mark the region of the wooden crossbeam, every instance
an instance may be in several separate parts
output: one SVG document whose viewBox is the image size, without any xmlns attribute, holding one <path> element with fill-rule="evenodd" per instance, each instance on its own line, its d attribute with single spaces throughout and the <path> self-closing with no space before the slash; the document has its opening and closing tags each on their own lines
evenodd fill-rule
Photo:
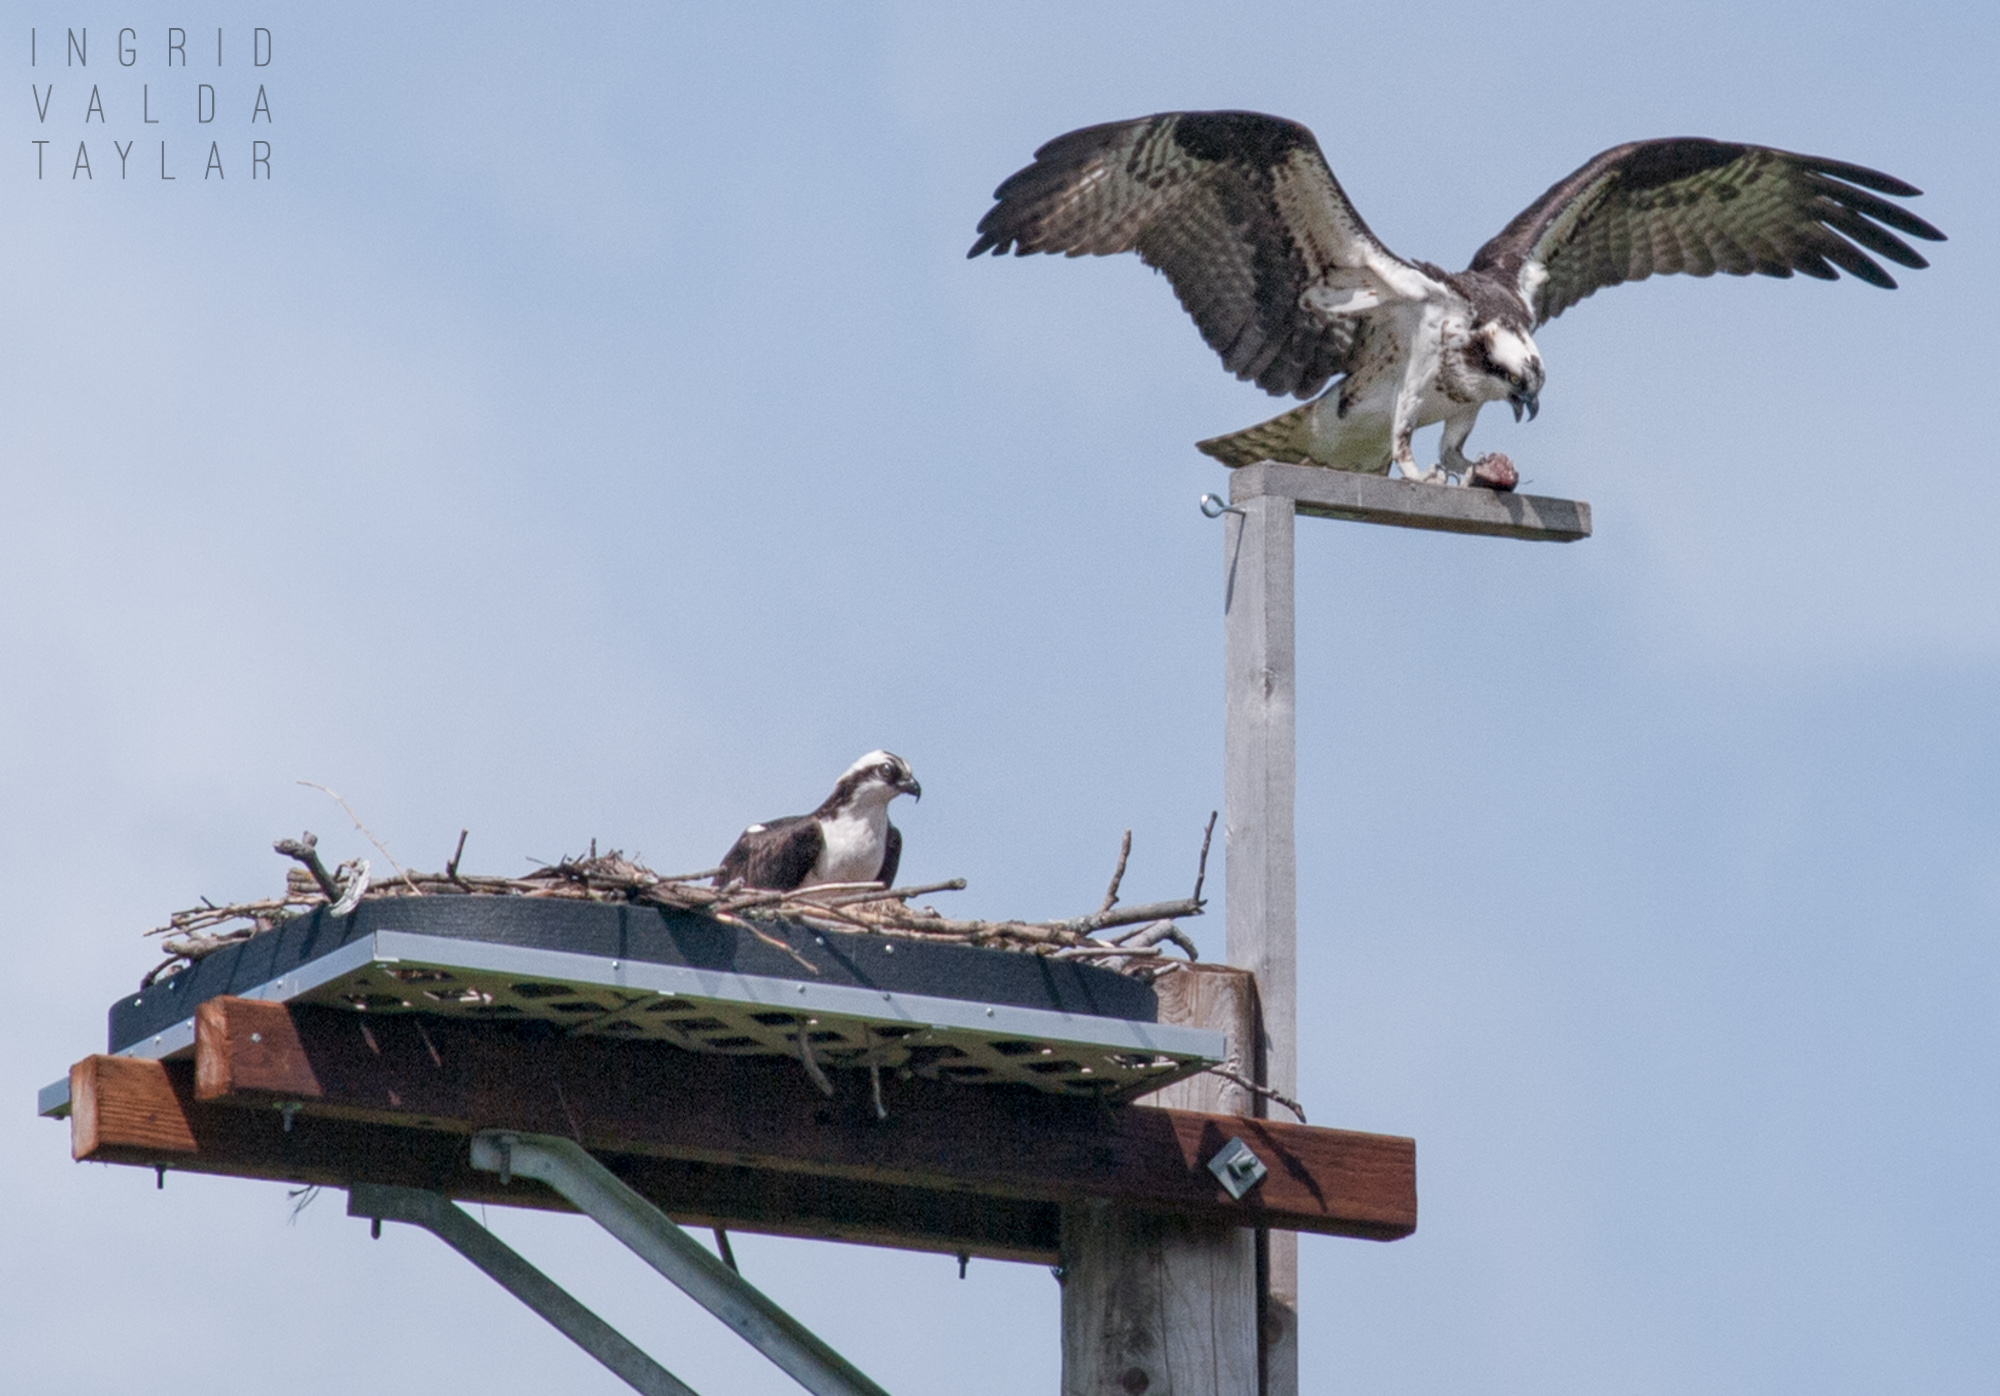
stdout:
<svg viewBox="0 0 2000 1396">
<path fill-rule="evenodd" d="M 1142 1106 L 1117 1107 L 1012 1088 L 883 1077 L 886 1120 L 876 1119 L 865 1073 L 836 1071 L 837 1094 L 823 1097 L 799 1064 L 766 1057 L 701 1056 L 662 1045 L 516 1031 L 502 1025 L 383 1016 L 236 999 L 214 999 L 199 1009 L 191 1106 L 255 1116 L 272 1129 L 282 1106 L 295 1106 L 295 1133 L 310 1123 L 385 1128 L 445 1139 L 461 1153 L 475 1128 L 571 1135 L 602 1155 L 736 1169 L 795 1182 L 889 1190 L 905 1204 L 936 1195 L 1048 1206 L 1098 1197 L 1202 1220 L 1381 1239 L 1405 1236 L 1415 1228 L 1414 1142 L 1408 1139 Z M 100 1064 L 96 1084 L 72 1080 L 77 1156 L 115 1158 L 112 1136 L 129 1117 L 108 1107 Z M 1241 1138 L 1266 1161 L 1270 1174 L 1241 1201 L 1232 1200 L 1205 1165 L 1230 1138 Z M 173 1145 L 190 1128 L 162 1113 L 158 1144 Z M 826 1206 L 819 1213 L 839 1222 L 846 1208 Z M 204 1140 L 185 1158 L 209 1152 Z"/>
<path fill-rule="evenodd" d="M 370 1183 L 425 1189 L 463 1201 L 561 1211 L 574 1210 L 559 1195 L 537 1183 L 516 1179 L 504 1188 L 494 1174 L 471 1170 L 466 1135 L 300 1110 L 287 1130 L 281 1110 L 202 1102 L 195 1097 L 195 1064 L 96 1055 L 76 1064 L 71 1071 L 73 1156 L 81 1160 L 333 1187 Z M 900 1187 L 795 1173 L 605 1152 L 599 1156 L 629 1185 L 683 1224 L 1048 1264 L 1058 1262 L 1061 1210 L 1053 1204 Z"/>
<path fill-rule="evenodd" d="M 1051 1202 L 1097 1197 L 1237 1223 L 1393 1240 L 1415 1228 L 1414 1143 L 1408 1139 L 1147 1107 L 1118 1108 L 1027 1090 L 883 1076 L 886 1119 L 876 1118 L 864 1073 L 839 1072 L 846 1089 L 827 1099 L 800 1065 L 778 1058 L 701 1055 L 663 1046 L 398 1016 L 373 1019 L 338 1010 L 224 998 L 203 1003 L 196 1017 L 197 1097 L 206 1101 L 254 1104 L 294 1101 L 307 1109 L 457 1132 L 493 1127 L 569 1135 L 613 1151 Z M 1266 1160 L 1271 1176 L 1241 1202 L 1231 1199 L 1205 1165 L 1231 1137 L 1240 1137 Z"/>
<path fill-rule="evenodd" d="M 1231 503 L 1240 506 L 1250 499 L 1269 497 L 1289 499 L 1298 514 L 1428 530 L 1542 541 L 1575 541 L 1591 535 L 1591 507 L 1585 502 L 1491 490 L 1433 485 L 1318 467 L 1266 462 L 1240 468 L 1231 475 Z"/>
</svg>

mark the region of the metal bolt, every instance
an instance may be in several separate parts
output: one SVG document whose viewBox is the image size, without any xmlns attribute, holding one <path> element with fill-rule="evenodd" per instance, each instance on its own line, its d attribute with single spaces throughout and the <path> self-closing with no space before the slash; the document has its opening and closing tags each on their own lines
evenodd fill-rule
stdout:
<svg viewBox="0 0 2000 1396">
<path fill-rule="evenodd" d="M 261 1043 L 263 1039 L 260 1032 L 253 1031 L 250 1036 L 250 1041 L 254 1044 Z"/>
<path fill-rule="evenodd" d="M 1268 1170 L 1263 1161 L 1240 1139 L 1231 1139 L 1209 1162 L 1208 1167 L 1234 1199 L 1240 1199 L 1266 1175 Z"/>
</svg>

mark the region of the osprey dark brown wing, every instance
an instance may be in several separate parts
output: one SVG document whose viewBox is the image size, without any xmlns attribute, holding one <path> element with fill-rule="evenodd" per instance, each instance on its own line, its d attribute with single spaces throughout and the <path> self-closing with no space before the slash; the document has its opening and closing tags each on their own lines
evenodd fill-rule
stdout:
<svg viewBox="0 0 2000 1396">
<path fill-rule="evenodd" d="M 892 823 L 886 826 L 884 856 L 875 880 L 881 882 L 885 887 L 893 886 L 900 863 L 903 840 L 899 829 Z"/>
<path fill-rule="evenodd" d="M 809 816 L 795 816 L 771 820 L 745 829 L 722 859 L 715 882 L 719 887 L 740 879 L 746 887 L 785 891 L 799 888 L 812 872 L 824 848 L 824 834 L 817 820 Z"/>
<path fill-rule="evenodd" d="M 1305 292 L 1348 274 L 1416 272 L 1381 246 L 1348 202 L 1307 127 L 1249 111 L 1169 113 L 1075 130 L 1040 147 L 1033 163 L 1001 183 L 968 256 L 1041 253 L 1105 255 L 1133 251 L 1166 275 L 1205 339 L 1231 372 L 1276 394 L 1312 395 L 1349 366 L 1366 325 L 1360 316 L 1315 314 L 1300 303 Z M 1373 294 L 1385 300 L 1393 293 L 1377 284 Z"/>
<path fill-rule="evenodd" d="M 1470 270 L 1505 276 L 1516 286 L 1542 324 L 1602 287 L 1667 273 L 1792 276 L 1838 279 L 1839 270 L 1886 289 L 1897 284 L 1870 253 L 1902 266 L 1922 269 L 1928 262 L 1897 234 L 1940 242 L 1944 234 L 1882 195 L 1908 199 L 1921 192 L 1899 179 L 1861 166 L 1758 146 L 1694 138 L 1672 138 L 1625 144 L 1601 153 L 1548 191 L 1475 254 Z"/>
</svg>

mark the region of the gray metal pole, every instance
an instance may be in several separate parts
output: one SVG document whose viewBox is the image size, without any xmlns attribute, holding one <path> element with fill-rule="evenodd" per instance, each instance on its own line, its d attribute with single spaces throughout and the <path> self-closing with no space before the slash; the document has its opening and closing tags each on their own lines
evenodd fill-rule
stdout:
<svg viewBox="0 0 2000 1396">
<path fill-rule="evenodd" d="M 440 1194 L 411 1188 L 356 1183 L 349 1188 L 349 1215 L 414 1224 L 436 1235 L 644 1396 L 697 1396 L 689 1388 L 594 1313 Z"/>
<path fill-rule="evenodd" d="M 579 1144 L 556 1136 L 486 1132 L 473 1137 L 471 1163 L 477 1169 L 535 1179 L 553 1188 L 816 1396 L 887 1396 L 886 1392 L 793 1317 L 724 1264 L 660 1210 L 620 1180 Z"/>
<path fill-rule="evenodd" d="M 1259 998 L 1262 1033 L 1252 1078 L 1296 1098 L 1296 864 L 1294 826 L 1296 781 L 1294 563 L 1295 510 L 1291 498 L 1245 492 L 1225 518 L 1225 747 L 1226 953 L 1229 963 L 1253 971 Z M 1295 1396 L 1297 1389 L 1297 1237 L 1291 1232 L 1265 1232 L 1259 1238 L 1259 1267 L 1264 1273 L 1261 1360 L 1263 1396 Z"/>
</svg>

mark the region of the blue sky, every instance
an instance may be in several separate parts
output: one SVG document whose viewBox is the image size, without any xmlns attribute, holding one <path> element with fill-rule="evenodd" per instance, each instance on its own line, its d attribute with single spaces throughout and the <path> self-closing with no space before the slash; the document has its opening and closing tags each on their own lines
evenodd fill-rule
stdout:
<svg viewBox="0 0 2000 1396">
<path fill-rule="evenodd" d="M 1563 548 L 1300 524 L 1301 1082 L 1313 1120 L 1418 1138 L 1422 1229 L 1394 1246 L 1306 1239 L 1306 1391 L 1983 1393 L 2000 1365 L 2000 1126 L 2000 612 L 1987 439 L 2000 19 L 1979 6 L 1357 6 L 486 6 L 72 10 L 36 3 L 13 16 L 0 280 L 0 890 L 14 995 L 0 1026 L 0 1145 L 13 1185 L 0 1209 L 0 1343 L 23 1391 L 349 1390 L 363 1374 L 441 1392 L 537 1382 L 622 1390 L 428 1236 L 366 1233 L 330 1195 L 291 1223 L 282 1187 L 71 1165 L 63 1128 L 31 1117 L 31 1091 L 101 1044 L 103 1012 L 151 963 L 140 932 L 198 898 L 265 895 L 283 874 L 269 841 L 310 826 L 342 857 L 367 850 L 308 778 L 345 793 L 404 862 L 436 867 L 469 825 L 468 864 L 503 872 L 601 840 L 679 867 L 709 864 L 745 821 L 810 805 L 854 754 L 884 744 L 912 760 L 928 796 L 902 817 L 912 877 L 967 876 L 966 914 L 1069 914 L 1093 905 L 1128 826 L 1132 895 L 1178 895 L 1220 788 L 1220 532 L 1194 505 L 1223 475 L 1190 445 L 1278 408 L 1222 372 L 1159 280 L 1134 260 L 963 260 L 991 189 L 1043 140 L 1080 124 L 1183 107 L 1255 107 L 1307 122 L 1366 218 L 1396 250 L 1454 266 L 1559 175 L 1615 141 L 1675 133 L 1755 140 L 1884 168 L 1928 190 L 1916 209 L 1952 236 L 1894 295 L 1859 285 L 1671 278 L 1601 293 L 1538 336 L 1551 378 L 1532 426 L 1489 412 L 1472 445 L 1511 453 L 1535 491 L 1590 499 L 1597 536 Z M 894 1391 L 1016 1392 L 1055 1385 L 1057 1288 L 1043 1269 L 743 1237 L 745 1270 Z M 490 1221 L 704 1392 L 792 1388 L 577 1220 L 492 1213 Z M 89 27 L 112 137 L 189 153 L 182 179 L 112 179 L 79 73 L 26 63 L 29 28 Z M 162 66 L 167 25 L 241 41 L 219 70 Z M 32 178 L 32 140 L 91 143 L 95 179 Z M 234 162 L 254 136 L 273 142 L 268 185 Z M 228 156 L 223 182 L 193 179 L 209 138 Z M 105 55 L 124 24 L 141 37 L 131 70 Z M 244 61 L 254 25 L 274 33 L 268 69 Z M 269 90 L 269 137 L 245 120 L 257 82 Z M 217 123 L 196 123 L 194 84 L 213 80 Z M 20 90 L 55 83 L 46 123 Z"/>
</svg>

